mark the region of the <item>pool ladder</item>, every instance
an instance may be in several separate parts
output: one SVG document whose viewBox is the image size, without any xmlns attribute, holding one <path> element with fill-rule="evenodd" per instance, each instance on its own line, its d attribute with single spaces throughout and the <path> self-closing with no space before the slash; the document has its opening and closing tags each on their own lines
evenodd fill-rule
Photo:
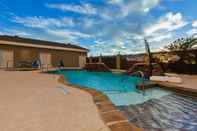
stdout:
<svg viewBox="0 0 197 131">
<path fill-rule="evenodd" d="M 145 92 L 145 79 L 146 81 L 144 73 L 141 71 L 137 71 L 133 73 L 130 75 L 139 74 L 140 74 L 140 78 L 142 78 L 142 83 L 140 84 L 141 88 L 141 89 L 143 92 L 144 94 Z M 122 79 L 121 82 L 124 82 L 128 79 L 126 77 Z"/>
<path fill-rule="evenodd" d="M 140 74 L 140 78 L 142 78 L 142 83 L 138 85 L 136 85 L 136 89 L 141 90 L 144 95 L 145 93 L 145 79 L 146 81 L 145 74 L 141 71 L 137 71 L 132 74 Z M 138 87 L 138 88 L 137 89 L 137 87 Z"/>
</svg>

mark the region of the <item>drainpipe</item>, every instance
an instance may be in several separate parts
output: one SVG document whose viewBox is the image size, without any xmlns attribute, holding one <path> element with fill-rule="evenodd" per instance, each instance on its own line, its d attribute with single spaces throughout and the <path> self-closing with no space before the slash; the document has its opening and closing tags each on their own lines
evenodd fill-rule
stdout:
<svg viewBox="0 0 197 131">
<path fill-rule="evenodd" d="M 119 53 L 116 57 L 116 69 L 120 69 L 120 63 L 121 65 L 120 61 L 121 63 L 120 56 L 121 56 L 120 53 L 119 51 Z"/>
<path fill-rule="evenodd" d="M 92 63 L 92 57 L 90 55 L 89 59 L 89 63 Z"/>
<path fill-rule="evenodd" d="M 102 54 L 100 54 L 99 59 L 99 63 L 102 63 Z"/>
</svg>

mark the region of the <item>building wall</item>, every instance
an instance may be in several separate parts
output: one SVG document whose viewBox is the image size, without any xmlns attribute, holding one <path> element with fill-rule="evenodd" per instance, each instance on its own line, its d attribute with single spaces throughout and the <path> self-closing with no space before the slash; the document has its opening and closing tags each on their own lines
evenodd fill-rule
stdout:
<svg viewBox="0 0 197 131">
<path fill-rule="evenodd" d="M 14 52 L 12 50 L 4 48 L 5 49 L 0 48 L 0 68 L 11 67 L 13 67 L 14 64 L 13 61 Z"/>
<path fill-rule="evenodd" d="M 37 59 L 39 58 L 38 50 L 36 48 L 32 48 L 18 47 L 9 47 L 13 49 L 14 49 L 14 65 L 16 66 L 18 62 L 23 61 L 27 61 L 32 62 Z"/>
<path fill-rule="evenodd" d="M 16 66 L 18 62 L 23 61 L 28 61 L 32 62 L 40 58 L 40 53 L 47 53 L 51 55 L 51 66 L 55 67 L 58 66 L 60 60 L 63 60 L 64 62 L 65 67 L 78 67 L 80 66 L 79 59 L 81 57 L 86 57 L 87 55 L 87 53 L 78 52 L 70 51 L 57 50 L 45 49 L 32 48 L 28 47 L 12 46 L 4 45 L 0 45 L 0 49 L 3 50 L 10 50 L 14 52 L 14 66 Z"/>
<path fill-rule="evenodd" d="M 79 57 L 81 54 L 80 52 L 76 52 L 64 51 L 56 51 L 58 50 L 52 51 L 51 50 L 49 51 L 52 55 L 52 65 L 54 66 L 58 66 L 60 60 L 63 60 L 64 62 L 64 66 L 67 67 L 79 67 Z"/>
</svg>

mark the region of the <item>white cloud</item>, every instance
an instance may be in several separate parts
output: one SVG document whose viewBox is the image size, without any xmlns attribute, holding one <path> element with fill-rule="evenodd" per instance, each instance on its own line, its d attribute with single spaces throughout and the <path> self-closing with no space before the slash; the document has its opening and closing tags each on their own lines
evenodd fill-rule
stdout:
<svg viewBox="0 0 197 131">
<path fill-rule="evenodd" d="M 166 1 L 173 2 L 183 2 L 185 0 L 168 0 Z"/>
<path fill-rule="evenodd" d="M 154 52 L 155 51 L 163 46 L 164 46 L 173 39 L 177 38 L 176 33 L 176 31 L 182 27 L 183 27 L 188 23 L 184 20 L 183 16 L 178 13 L 176 15 L 176 13 L 172 15 L 173 16 L 168 15 L 172 13 L 165 14 L 167 15 L 162 16 L 153 22 L 149 23 L 150 26 L 145 26 L 147 25 L 147 21 L 139 21 L 139 23 L 135 23 L 135 21 L 129 20 L 128 22 L 124 20 L 124 23 L 119 24 L 119 21 L 106 23 L 107 22 L 101 22 L 101 26 L 96 26 L 92 25 L 93 28 L 97 27 L 97 30 L 93 30 L 92 34 L 94 34 L 95 38 L 99 38 L 99 41 L 95 41 L 95 45 L 91 47 L 91 52 L 93 52 L 98 55 L 102 52 L 107 55 L 112 54 L 117 54 L 119 51 L 122 54 L 135 53 L 144 52 L 144 43 L 143 39 L 146 38 L 150 42 L 151 48 Z M 165 22 L 169 23 L 170 26 L 166 26 L 159 28 L 153 32 L 148 34 L 144 32 L 146 31 L 159 23 Z M 139 16 L 140 18 L 143 16 Z"/>
<path fill-rule="evenodd" d="M 193 27 L 197 27 L 197 20 L 193 21 L 192 25 Z"/>
<path fill-rule="evenodd" d="M 46 4 L 47 7 L 50 8 L 58 9 L 64 11 L 68 11 L 78 13 L 80 14 L 93 15 L 97 14 L 97 12 L 95 8 L 91 5 L 87 3 L 82 3 L 81 5 L 77 5 L 71 4 L 72 5 L 66 4 Z"/>
<path fill-rule="evenodd" d="M 121 53 L 122 54 L 127 54 L 131 51 L 127 48 L 126 47 L 126 46 L 124 42 L 122 41 L 118 41 L 118 40 L 113 42 L 109 41 L 95 41 L 96 44 L 90 47 L 92 53 L 93 51 L 94 53 L 90 55 L 98 55 L 102 53 L 102 55 L 108 55 Z"/>
<path fill-rule="evenodd" d="M 108 3 L 111 4 L 118 4 L 123 2 L 125 0 L 108 0 Z"/>
<path fill-rule="evenodd" d="M 0 31 L 0 35 L 15 35 L 20 36 L 29 37 L 33 35 L 22 30 L 14 29 L 3 29 L 3 30 L 1 33 Z"/>
<path fill-rule="evenodd" d="M 191 29 L 185 33 L 189 36 L 195 36 L 196 38 L 197 34 L 197 20 L 194 20 L 192 23 L 192 29 Z"/>
<path fill-rule="evenodd" d="M 161 34 L 153 36 L 149 39 L 147 40 L 150 42 L 161 42 L 163 40 L 167 39 L 172 38 L 173 34 L 172 36 L 172 33 L 166 33 L 162 34 L 161 32 Z"/>
<path fill-rule="evenodd" d="M 108 3 L 114 5 L 119 6 L 121 14 L 118 14 L 122 16 L 120 17 L 126 17 L 131 13 L 135 12 L 148 13 L 150 10 L 158 5 L 159 5 L 160 0 L 129 0 L 131 1 L 125 0 L 109 0 Z"/>
<path fill-rule="evenodd" d="M 197 35 L 197 27 L 196 29 L 192 29 L 186 33 L 190 36 L 195 35 Z"/>
<path fill-rule="evenodd" d="M 189 23 L 182 17 L 184 16 L 180 13 L 174 13 L 170 12 L 165 15 L 160 17 L 159 19 L 154 22 L 149 23 L 147 27 L 146 25 L 144 29 L 144 34 L 143 34 L 146 39 L 151 43 L 153 49 L 155 50 L 159 49 L 164 46 L 168 43 L 172 41 L 178 37 L 177 34 L 177 30 L 178 30 L 186 26 Z"/>
<path fill-rule="evenodd" d="M 23 25 L 27 27 L 38 28 L 38 29 L 42 29 L 42 31 L 50 36 L 59 38 L 59 40 L 68 39 L 69 39 L 69 41 L 77 42 L 77 39 L 81 38 L 85 39 L 92 37 L 91 35 L 84 33 L 82 33 L 73 29 L 67 28 L 68 27 L 74 27 L 76 23 L 71 19 L 69 18 L 64 17 L 59 19 L 57 18 L 51 18 L 39 17 L 36 16 L 32 17 L 14 17 L 14 19 L 12 21 Z M 15 34 L 24 35 L 22 36 L 26 35 L 19 32 L 15 32 Z M 55 41 L 57 41 L 56 39 Z"/>
<path fill-rule="evenodd" d="M 108 20 L 112 20 L 126 17 L 135 12 L 146 13 L 148 13 L 150 10 L 158 5 L 159 5 L 160 0 L 108 0 L 105 6 L 93 6 L 93 5 L 88 3 L 84 3 L 84 2 L 78 5 L 74 4 L 65 4 L 67 3 L 58 4 L 56 3 L 46 4 L 46 7 L 56 9 L 67 12 L 73 12 L 75 13 L 89 15 L 98 16 L 104 19 Z"/>
<path fill-rule="evenodd" d="M 102 53 L 104 55 L 109 55 L 121 53 L 122 54 L 126 54 L 137 53 L 144 52 L 145 48 L 144 50 L 144 40 L 142 39 L 139 40 L 139 39 L 135 41 L 136 40 L 127 40 L 129 41 L 120 38 L 116 38 L 118 39 L 104 41 L 102 40 L 96 40 L 94 45 L 90 46 L 91 54 L 92 55 L 98 55 Z M 139 43 L 136 43 L 137 42 Z"/>
<path fill-rule="evenodd" d="M 18 30 L 12 29 L 14 30 L 9 30 L 9 32 L 13 35 L 24 36 L 28 36 L 28 37 L 32 35 L 33 34 L 30 34 L 24 31 Z"/>
<path fill-rule="evenodd" d="M 48 29 L 47 32 L 48 33 L 51 35 L 54 35 L 58 37 L 72 39 L 70 40 L 75 41 L 79 38 L 91 38 L 92 36 L 88 34 L 83 33 L 76 31 L 69 30 L 65 29 L 58 29 L 54 30 Z"/>
<path fill-rule="evenodd" d="M 61 27 L 74 26 L 74 23 L 72 19 L 64 17 L 65 18 L 59 18 L 61 19 L 55 18 L 47 18 L 39 16 L 29 17 L 21 17 L 15 16 L 17 17 L 14 17 L 12 21 L 20 24 L 23 24 L 24 26 L 36 28 L 42 28 L 57 27 Z"/>
<path fill-rule="evenodd" d="M 81 21 L 80 26 L 84 26 L 84 29 L 85 27 L 88 31 L 89 28 L 94 28 L 94 26 L 99 22 L 94 19 L 86 18 L 83 19 L 81 19 Z"/>
<path fill-rule="evenodd" d="M 151 9 L 159 4 L 160 0 L 143 0 L 142 3 L 142 11 L 147 12 L 151 11 L 149 10 Z"/>
<path fill-rule="evenodd" d="M 159 20 L 152 24 L 151 22 L 151 26 L 146 29 L 145 30 L 145 34 L 147 35 L 157 32 L 163 32 L 163 31 L 167 32 L 176 30 L 181 28 L 187 25 L 187 23 L 183 18 L 182 14 L 180 13 L 173 14 L 172 12 L 168 13 L 164 16 L 159 19 Z"/>
</svg>

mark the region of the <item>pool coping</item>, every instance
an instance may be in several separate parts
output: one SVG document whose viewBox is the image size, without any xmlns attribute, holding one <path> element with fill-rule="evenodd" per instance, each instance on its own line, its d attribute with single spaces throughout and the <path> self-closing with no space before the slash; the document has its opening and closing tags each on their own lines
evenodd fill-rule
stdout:
<svg viewBox="0 0 197 131">
<path fill-rule="evenodd" d="M 104 123 L 108 126 L 111 131 L 142 131 L 145 129 L 140 128 L 129 122 L 127 118 L 123 115 L 123 113 L 119 111 L 115 105 L 110 101 L 108 97 L 101 92 L 94 89 L 86 88 L 88 87 L 83 87 L 76 85 L 74 85 L 68 82 L 63 75 L 59 75 L 58 82 L 67 86 L 68 86 L 82 90 L 88 92 L 92 97 L 94 102 L 97 107 L 99 114 L 101 117 Z"/>
</svg>

